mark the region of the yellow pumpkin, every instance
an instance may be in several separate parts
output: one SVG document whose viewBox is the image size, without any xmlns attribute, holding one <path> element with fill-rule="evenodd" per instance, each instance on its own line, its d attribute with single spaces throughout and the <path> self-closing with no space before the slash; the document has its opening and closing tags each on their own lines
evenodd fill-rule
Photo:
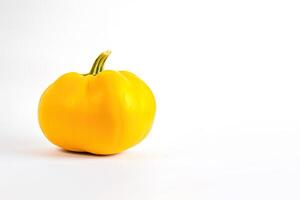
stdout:
<svg viewBox="0 0 300 200">
<path fill-rule="evenodd" d="M 143 140 L 151 129 L 154 118 L 156 106 L 154 96 L 150 89 L 144 82 L 131 72 L 125 71 L 121 71 L 103 70 L 104 63 L 111 52 L 107 51 L 101 54 L 96 60 L 89 74 L 79 74 L 74 72 L 66 73 L 60 77 L 45 90 L 40 99 L 38 111 L 38 118 L 41 129 L 46 137 L 54 144 L 66 150 L 106 155 L 119 153 L 135 145 Z"/>
</svg>

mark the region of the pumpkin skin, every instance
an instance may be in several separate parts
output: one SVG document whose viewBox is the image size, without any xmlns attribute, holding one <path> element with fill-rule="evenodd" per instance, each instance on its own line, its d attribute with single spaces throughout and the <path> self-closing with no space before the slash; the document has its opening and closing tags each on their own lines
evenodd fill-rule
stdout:
<svg viewBox="0 0 300 200">
<path fill-rule="evenodd" d="M 103 65 L 110 52 L 104 52 L 97 58 L 103 61 L 96 72 L 97 64 L 92 67 L 94 67 L 89 74 L 82 75 L 78 73 L 72 72 L 65 74 L 60 77 L 44 91 L 40 99 L 38 111 L 38 117 L 41 130 L 50 142 L 66 150 L 105 155 L 119 153 L 135 145 L 143 140 L 147 135 L 151 129 L 155 114 L 156 106 L 154 95 L 150 89 L 144 82 L 131 72 L 106 70 L 102 71 Z"/>
</svg>

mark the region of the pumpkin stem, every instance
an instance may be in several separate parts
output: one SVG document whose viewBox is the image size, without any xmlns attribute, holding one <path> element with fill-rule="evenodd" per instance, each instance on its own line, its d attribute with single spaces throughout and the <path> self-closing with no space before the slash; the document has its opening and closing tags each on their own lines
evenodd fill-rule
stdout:
<svg viewBox="0 0 300 200">
<path fill-rule="evenodd" d="M 103 70 L 104 66 L 104 64 L 106 60 L 111 53 L 111 52 L 112 51 L 108 50 L 104 52 L 103 52 L 98 56 L 93 65 L 89 73 L 87 74 L 92 75 L 96 75 Z"/>
</svg>

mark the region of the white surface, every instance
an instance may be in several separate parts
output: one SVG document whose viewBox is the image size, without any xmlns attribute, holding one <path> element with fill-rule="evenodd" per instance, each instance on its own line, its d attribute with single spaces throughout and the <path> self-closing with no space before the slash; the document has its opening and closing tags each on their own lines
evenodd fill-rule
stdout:
<svg viewBox="0 0 300 200">
<path fill-rule="evenodd" d="M 298 1 L 136 1 L 7 1 L 1 0 L 0 5 L 0 126 L 0 199 L 18 199 L 192 199 L 245 200 L 260 199 L 300 199 L 300 122 L 299 68 L 300 38 L 300 5 Z M 119 155 L 102 157 L 64 152 L 51 145 L 42 135 L 37 122 L 37 105 L 42 91 L 61 74 L 71 71 L 87 72 L 97 55 L 108 48 L 113 52 L 106 65 L 107 69 L 125 69 L 133 72 L 146 81 L 155 93 L 158 107 L 154 126 L 148 138 L 139 145 Z"/>
</svg>

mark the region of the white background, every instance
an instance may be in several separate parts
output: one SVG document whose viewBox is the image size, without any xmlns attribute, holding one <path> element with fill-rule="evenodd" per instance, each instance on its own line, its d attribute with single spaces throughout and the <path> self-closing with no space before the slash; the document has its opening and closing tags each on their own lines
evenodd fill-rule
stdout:
<svg viewBox="0 0 300 200">
<path fill-rule="evenodd" d="M 205 1 L 164 1 L 160 0 L 144 1 L 133 0 L 125 1 L 41 1 L 35 0 L 21 1 L 0 0 L 0 199 L 106 199 L 206 199 L 231 200 L 300 199 L 300 89 L 300 6 L 299 1 L 281 0 L 223 1 L 219 0 Z M 105 49 L 111 49 L 112 53 L 106 64 L 106 69 L 128 70 L 140 76 L 153 89 L 157 102 L 157 113 L 153 128 L 146 140 L 137 146 L 119 155 L 102 157 L 85 154 L 75 154 L 61 151 L 46 140 L 39 128 L 37 120 L 37 108 L 40 95 L 46 87 L 62 74 L 71 71 L 83 73 L 88 72 L 95 58 Z"/>
</svg>

